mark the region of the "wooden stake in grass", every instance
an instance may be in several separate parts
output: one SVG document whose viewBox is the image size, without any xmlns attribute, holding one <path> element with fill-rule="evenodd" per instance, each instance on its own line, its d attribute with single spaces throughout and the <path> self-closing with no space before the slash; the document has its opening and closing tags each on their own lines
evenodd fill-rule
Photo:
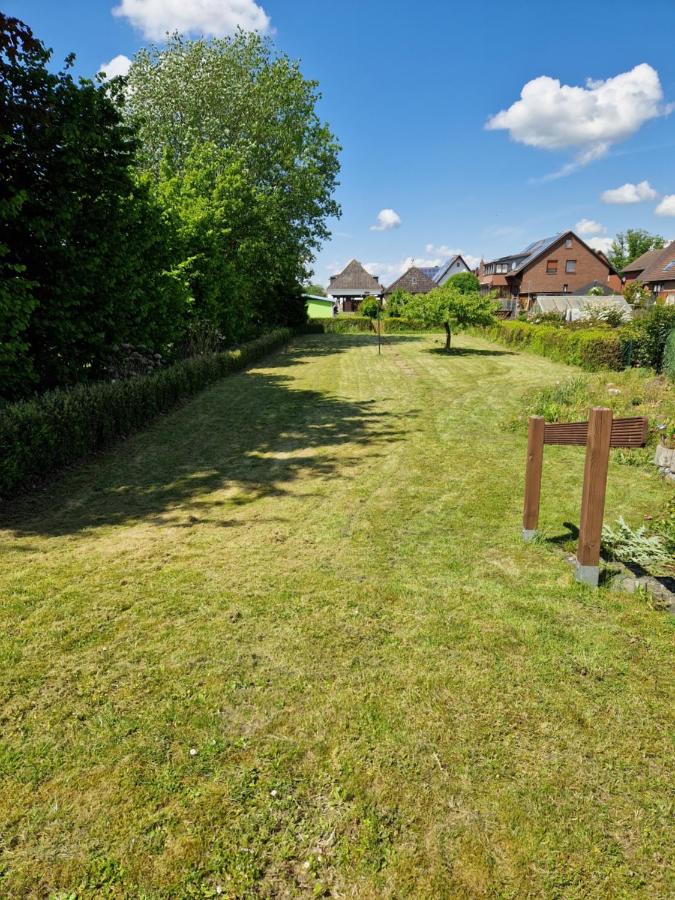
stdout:
<svg viewBox="0 0 675 900">
<path fill-rule="evenodd" d="M 608 408 L 596 407 L 591 410 L 589 422 L 581 510 L 580 530 L 577 557 L 576 575 L 577 581 L 594 586 L 598 586 L 600 552 L 610 448 L 612 439 L 613 412 Z"/>
<path fill-rule="evenodd" d="M 529 416 L 524 508 L 523 521 L 523 536 L 525 540 L 531 540 L 536 532 L 539 517 L 544 444 L 545 420 L 540 416 Z"/>
</svg>

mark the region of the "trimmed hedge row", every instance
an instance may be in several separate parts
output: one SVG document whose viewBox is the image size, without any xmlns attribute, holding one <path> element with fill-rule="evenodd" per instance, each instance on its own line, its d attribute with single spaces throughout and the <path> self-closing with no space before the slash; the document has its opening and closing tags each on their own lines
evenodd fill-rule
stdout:
<svg viewBox="0 0 675 900">
<path fill-rule="evenodd" d="M 329 319 L 315 319 L 310 321 L 308 330 L 312 333 L 325 333 L 340 334 L 370 332 L 373 330 L 372 325 L 372 321 L 369 317 L 352 315 L 346 316 L 339 316 Z"/>
<path fill-rule="evenodd" d="M 404 318 L 392 317 L 394 318 L 385 318 L 381 320 L 382 328 L 383 333 L 396 334 L 396 333 L 437 332 L 444 332 L 443 326 L 429 325 L 421 321 Z"/>
<path fill-rule="evenodd" d="M 0 496 L 7 497 L 67 465 L 74 463 L 109 445 L 117 439 L 143 427 L 154 417 L 228 374 L 239 370 L 289 341 L 294 333 L 289 329 L 278 329 L 232 350 L 186 359 L 151 374 L 116 382 L 102 382 L 51 391 L 34 400 L 13 403 L 0 410 Z"/>
<path fill-rule="evenodd" d="M 474 330 L 478 334 L 503 344 L 529 350 L 557 361 L 578 366 L 589 371 L 605 369 L 621 370 L 629 364 L 640 336 L 632 329 L 604 329 L 584 328 L 574 329 L 517 321 L 498 321 L 494 325 Z"/>
</svg>

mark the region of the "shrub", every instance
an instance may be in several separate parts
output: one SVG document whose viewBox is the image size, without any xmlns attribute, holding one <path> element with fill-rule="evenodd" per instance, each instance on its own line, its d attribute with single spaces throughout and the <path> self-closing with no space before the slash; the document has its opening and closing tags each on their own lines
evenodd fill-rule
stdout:
<svg viewBox="0 0 675 900">
<path fill-rule="evenodd" d="M 371 319 L 377 318 L 380 312 L 380 304 L 376 297 L 369 296 L 364 299 L 360 305 L 359 310 L 359 315 L 362 317 L 367 317 Z"/>
<path fill-rule="evenodd" d="M 637 356 L 638 364 L 653 368 L 657 371 L 661 371 L 664 361 L 665 346 L 671 332 L 675 327 L 675 306 L 654 306 L 647 315 L 640 319 L 637 324 L 640 334 L 640 346 Z"/>
<path fill-rule="evenodd" d="M 642 566 L 653 564 L 666 564 L 669 560 L 664 539 L 658 535 L 648 535 L 646 526 L 641 526 L 634 531 L 620 516 L 614 528 L 605 524 L 602 529 L 602 545 L 604 553 L 612 559 L 627 563 L 635 563 Z"/>
<path fill-rule="evenodd" d="M 636 338 L 635 332 L 630 329 L 589 328 L 571 329 L 548 324 L 536 325 L 528 322 L 499 320 L 494 324 L 483 329 L 479 332 L 491 339 L 507 345 L 513 345 L 530 350 L 554 360 L 578 366 L 589 371 L 608 369 L 620 370 L 626 366 L 628 355 Z"/>
<path fill-rule="evenodd" d="M 662 368 L 664 373 L 670 380 L 675 381 L 675 327 L 670 332 L 666 341 L 663 354 Z"/>
<path fill-rule="evenodd" d="M 372 332 L 373 327 L 371 319 L 366 316 L 350 315 L 344 315 L 330 319 L 316 320 L 316 324 L 323 333 L 335 333 L 339 334 L 365 332 Z"/>
<path fill-rule="evenodd" d="M 231 372 L 238 370 L 288 341 L 293 333 L 288 329 L 278 329 L 235 349 L 188 359 L 149 374 L 115 382 L 100 382 L 47 392 L 37 399 L 10 404 L 0 411 L 0 496 L 6 497 L 56 471 L 88 456 L 119 438 L 143 427 L 155 416 L 170 409 L 179 402 Z"/>
</svg>

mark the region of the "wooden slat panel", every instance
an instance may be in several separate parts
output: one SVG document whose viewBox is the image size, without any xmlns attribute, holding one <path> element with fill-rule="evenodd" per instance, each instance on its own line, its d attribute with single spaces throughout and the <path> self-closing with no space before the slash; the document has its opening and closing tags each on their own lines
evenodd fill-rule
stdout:
<svg viewBox="0 0 675 900">
<path fill-rule="evenodd" d="M 611 441 L 610 446 L 616 448 L 636 448 L 645 446 L 648 434 L 648 420 L 643 417 L 633 417 L 631 418 L 615 419 L 612 424 Z M 544 443 L 548 445 L 573 445 L 582 446 L 587 443 L 588 431 L 588 422 L 579 422 L 575 423 L 546 424 L 544 432 Z"/>
</svg>

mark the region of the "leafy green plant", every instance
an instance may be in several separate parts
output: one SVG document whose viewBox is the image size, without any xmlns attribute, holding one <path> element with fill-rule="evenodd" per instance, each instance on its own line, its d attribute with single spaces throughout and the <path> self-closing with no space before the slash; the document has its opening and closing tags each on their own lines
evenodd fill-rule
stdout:
<svg viewBox="0 0 675 900">
<path fill-rule="evenodd" d="M 359 307 L 359 315 L 363 317 L 367 317 L 372 320 L 377 318 L 380 313 L 380 304 L 377 298 L 373 296 L 369 296 L 362 301 Z"/>
<path fill-rule="evenodd" d="M 452 332 L 464 330 L 469 327 L 486 326 L 494 322 L 494 317 L 498 304 L 492 294 L 481 294 L 477 292 L 465 292 L 452 283 L 452 278 L 446 284 L 427 293 L 412 296 L 405 305 L 405 317 L 418 320 L 429 326 L 443 326 L 446 336 L 445 350 L 450 351 Z"/>
<path fill-rule="evenodd" d="M 659 372 L 663 368 L 665 347 L 670 334 L 675 328 L 675 306 L 661 306 L 657 305 L 652 308 L 646 316 L 638 321 L 637 325 L 640 335 L 640 345 L 638 353 L 638 360 L 641 365 L 648 366 Z"/>
<path fill-rule="evenodd" d="M 675 381 L 675 327 L 669 333 L 664 346 L 662 361 L 662 368 L 664 373 L 671 381 Z"/>
<path fill-rule="evenodd" d="M 287 329 L 279 329 L 233 350 L 191 358 L 157 370 L 148 375 L 127 378 L 116 382 L 99 382 L 46 392 L 37 399 L 9 404 L 0 411 L 0 496 L 7 497 L 67 465 L 88 456 L 117 439 L 145 426 L 153 417 L 172 408 L 181 400 L 196 393 L 209 384 L 229 373 L 240 369 L 289 340 L 293 332 Z"/>
<path fill-rule="evenodd" d="M 604 552 L 609 558 L 626 563 L 635 563 L 642 566 L 667 563 L 669 559 L 663 540 L 659 535 L 648 535 L 646 526 L 642 526 L 635 530 L 626 523 L 623 517 L 619 517 L 615 527 L 604 525 L 602 531 L 602 547 Z"/>
</svg>

